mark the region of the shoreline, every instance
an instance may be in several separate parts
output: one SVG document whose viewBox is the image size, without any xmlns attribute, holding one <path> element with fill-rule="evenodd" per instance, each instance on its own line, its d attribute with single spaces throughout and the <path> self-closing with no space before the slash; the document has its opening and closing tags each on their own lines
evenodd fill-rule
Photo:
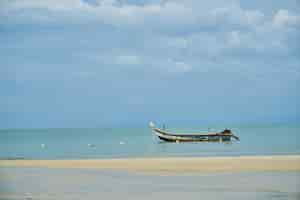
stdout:
<svg viewBox="0 0 300 200">
<path fill-rule="evenodd" d="M 219 172 L 273 172 L 277 171 L 281 172 L 296 171 L 300 171 L 300 155 L 274 155 L 270 156 L 241 156 L 219 157 L 168 157 L 164 158 L 160 157 L 156 158 L 122 158 L 100 159 L 83 159 L 61 160 L 4 160 L 0 160 L 0 168 L 7 167 L 43 168 L 83 169 L 88 169 L 111 170 L 141 172 L 156 172 L 179 173 L 193 173 L 202 172 L 206 173 Z"/>
</svg>

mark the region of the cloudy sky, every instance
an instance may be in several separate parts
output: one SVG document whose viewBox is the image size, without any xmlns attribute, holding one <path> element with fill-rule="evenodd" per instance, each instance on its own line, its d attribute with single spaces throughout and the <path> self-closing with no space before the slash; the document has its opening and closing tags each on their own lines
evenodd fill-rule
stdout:
<svg viewBox="0 0 300 200">
<path fill-rule="evenodd" d="M 160 122 L 188 124 L 210 124 L 292 122 L 300 121 L 300 2 L 296 0 L 254 0 L 250 1 L 222 0 L 201 1 L 197 0 L 7 0 L 0 0 L 0 128 L 80 127 L 145 126 L 150 119 Z"/>
</svg>

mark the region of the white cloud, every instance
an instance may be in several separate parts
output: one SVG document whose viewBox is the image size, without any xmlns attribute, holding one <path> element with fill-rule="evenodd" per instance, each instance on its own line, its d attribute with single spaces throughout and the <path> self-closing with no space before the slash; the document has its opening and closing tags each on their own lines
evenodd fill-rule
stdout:
<svg viewBox="0 0 300 200">
<path fill-rule="evenodd" d="M 188 72 L 192 70 L 192 66 L 191 66 L 188 64 L 184 62 L 175 62 L 174 65 L 175 71 L 180 72 Z"/>
<path fill-rule="evenodd" d="M 189 64 L 185 62 L 181 61 L 177 61 L 174 59 L 168 58 L 170 59 L 164 60 L 157 60 L 152 63 L 154 64 L 156 69 L 158 69 L 162 70 L 166 72 L 177 73 L 184 73 L 192 71 L 192 66 Z"/>
<path fill-rule="evenodd" d="M 211 13 L 215 20 L 217 25 L 221 26 L 225 25 L 226 26 L 231 25 L 231 26 L 252 27 L 257 25 L 263 22 L 264 18 L 264 14 L 261 11 L 257 10 L 245 10 L 241 8 L 238 4 L 236 5 L 237 4 L 229 6 L 214 8 Z"/>
<path fill-rule="evenodd" d="M 119 55 L 121 56 L 117 56 L 115 62 L 117 63 L 115 64 L 126 65 L 134 65 L 141 64 L 141 58 L 135 55 Z"/>
<path fill-rule="evenodd" d="M 68 11 L 75 10 L 86 9 L 90 6 L 89 5 L 79 0 L 46 0 L 42 1 L 36 0 L 25 0 L 27 1 L 17 0 L 13 1 L 9 0 L 4 0 L 0 3 L 2 8 L 1 10 L 13 11 L 17 11 L 24 10 L 28 9 L 32 11 L 31 9 L 43 9 L 51 11 Z"/>
<path fill-rule="evenodd" d="M 0 4 L 0 22 L 2 14 L 6 16 L 5 20 L 13 19 L 20 20 L 26 20 L 30 22 L 36 18 L 40 21 L 44 19 L 67 24 L 71 21 L 75 23 L 88 24 L 90 19 L 92 19 L 91 27 L 99 27 L 95 31 L 101 31 L 102 25 L 108 24 L 117 28 L 109 29 L 113 34 L 101 34 L 93 39 L 99 43 L 88 44 L 81 47 L 93 46 L 96 52 L 88 52 L 82 61 L 92 57 L 91 62 L 97 62 L 107 66 L 114 65 L 148 65 L 153 68 L 173 72 L 186 72 L 198 69 L 198 63 L 213 63 L 225 59 L 229 55 L 237 60 L 252 59 L 253 55 L 262 57 L 267 56 L 275 58 L 279 55 L 283 55 L 293 51 L 289 42 L 295 38 L 290 36 L 283 27 L 291 27 L 298 28 L 299 16 L 288 10 L 278 10 L 274 16 L 267 16 L 259 10 L 242 8 L 237 1 L 211 0 L 205 3 L 195 0 L 189 0 L 183 1 L 179 0 L 140 4 L 135 4 L 112 0 L 95 0 L 90 3 L 78 0 L 32 0 L 20 1 L 2 0 Z M 83 40 L 90 40 L 82 32 Z M 40 41 L 45 41 L 44 36 Z M 133 53 L 138 51 L 138 56 Z M 79 41 L 71 41 L 75 43 Z"/>
<path fill-rule="evenodd" d="M 186 38 L 182 37 L 174 37 L 176 38 L 165 37 L 164 39 L 163 37 L 163 41 L 170 47 L 173 48 L 184 49 L 188 47 L 188 40 Z"/>
<path fill-rule="evenodd" d="M 291 14 L 288 10 L 281 9 L 274 15 L 273 20 L 272 22 L 274 27 L 281 28 L 291 26 L 299 26 L 300 24 L 300 17 L 299 15 L 295 15 Z"/>
<path fill-rule="evenodd" d="M 113 6 L 118 5 L 118 1 L 116 0 L 100 0 L 102 1 L 98 1 L 98 5 L 105 6 Z"/>
<path fill-rule="evenodd" d="M 240 35 L 238 31 L 233 31 L 229 33 L 228 38 L 228 44 L 233 47 L 239 46 L 241 44 L 241 40 Z"/>
<path fill-rule="evenodd" d="M 13 18 L 19 16 L 20 21 L 24 15 L 29 15 L 31 20 L 42 15 L 40 11 L 44 10 L 51 13 L 51 16 L 59 21 L 66 18 L 73 21 L 78 20 L 91 19 L 115 26 L 130 26 L 146 28 L 154 30 L 176 30 L 182 32 L 202 28 L 213 27 L 217 28 L 229 26 L 254 26 L 262 22 L 264 18 L 264 14 L 257 10 L 243 10 L 237 2 L 228 5 L 221 1 L 214 0 L 213 2 L 221 2 L 220 6 L 214 7 L 203 4 L 199 4 L 194 1 L 167 1 L 164 3 L 138 5 L 126 3 L 119 4 L 114 0 L 106 0 L 100 1 L 95 5 L 79 0 L 45 0 L 41 1 L 37 0 L 15 1 L 6 0 L 1 3 L 0 11 L 9 18 Z"/>
</svg>

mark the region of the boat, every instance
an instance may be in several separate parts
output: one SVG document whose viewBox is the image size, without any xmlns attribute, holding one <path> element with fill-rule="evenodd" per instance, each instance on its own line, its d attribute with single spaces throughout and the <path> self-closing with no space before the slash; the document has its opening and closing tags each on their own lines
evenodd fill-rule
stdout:
<svg viewBox="0 0 300 200">
<path fill-rule="evenodd" d="M 155 135 L 161 140 L 168 142 L 219 142 L 228 142 L 232 140 L 232 138 L 238 141 L 239 141 L 239 137 L 235 136 L 230 129 L 224 129 L 223 131 L 217 132 L 196 133 L 175 133 L 167 132 L 167 131 L 163 129 L 157 128 L 153 122 L 150 122 L 149 125 Z"/>
</svg>

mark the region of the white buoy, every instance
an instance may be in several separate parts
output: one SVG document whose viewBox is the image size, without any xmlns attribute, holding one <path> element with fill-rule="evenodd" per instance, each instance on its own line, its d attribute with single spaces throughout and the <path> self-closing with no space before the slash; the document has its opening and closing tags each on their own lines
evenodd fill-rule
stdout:
<svg viewBox="0 0 300 200">
<path fill-rule="evenodd" d="M 32 200 L 33 199 L 31 194 L 30 193 L 26 193 L 25 195 L 25 197 L 26 195 L 25 200 Z"/>
<path fill-rule="evenodd" d="M 46 146 L 46 145 L 42 143 L 41 146 L 41 148 L 45 148 Z"/>
<path fill-rule="evenodd" d="M 91 145 L 89 142 L 88 147 L 94 148 L 96 145 L 92 144 Z"/>
<path fill-rule="evenodd" d="M 120 140 L 120 145 L 122 145 L 126 143 L 122 141 L 121 142 Z"/>
</svg>

